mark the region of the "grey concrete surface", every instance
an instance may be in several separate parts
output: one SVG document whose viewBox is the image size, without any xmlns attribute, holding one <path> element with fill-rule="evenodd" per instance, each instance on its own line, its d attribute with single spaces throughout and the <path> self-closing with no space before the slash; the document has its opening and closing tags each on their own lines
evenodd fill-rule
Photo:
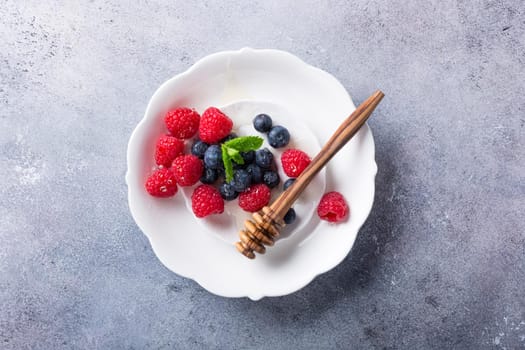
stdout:
<svg viewBox="0 0 525 350">
<path fill-rule="evenodd" d="M 435 349 L 524 349 L 525 343 L 525 2 L 518 0 L 446 1 L 235 1 L 2 1 L 0 7 L 0 349 L 9 349 Z M 253 302 L 247 299 L 227 299 L 211 295 L 192 281 L 174 275 L 160 264 L 129 214 L 124 181 L 126 144 L 131 131 L 142 116 L 147 102 L 159 84 L 211 52 L 245 47 L 284 49 L 337 76 L 358 104 L 378 87 L 388 94 L 370 123 L 376 138 L 378 167 L 377 192 L 373 210 L 348 258 L 333 270 L 315 279 L 309 286 L 292 295 Z"/>
</svg>

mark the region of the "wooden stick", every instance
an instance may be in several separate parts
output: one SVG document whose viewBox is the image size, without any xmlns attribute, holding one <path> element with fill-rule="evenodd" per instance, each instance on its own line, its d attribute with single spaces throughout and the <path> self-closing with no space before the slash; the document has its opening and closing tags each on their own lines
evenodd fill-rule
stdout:
<svg viewBox="0 0 525 350">
<path fill-rule="evenodd" d="M 259 212 L 253 214 L 253 221 L 247 220 L 244 229 L 240 231 L 241 241 L 236 243 L 237 250 L 246 256 L 251 259 L 255 258 L 254 250 L 262 254 L 265 252 L 264 245 L 274 241 L 279 234 L 279 228 L 284 226 L 283 217 L 292 206 L 295 201 L 306 188 L 316 175 L 328 162 L 355 134 L 367 120 L 384 96 L 382 92 L 378 90 L 360 105 L 338 128 L 305 170 L 301 174 L 292 185 L 277 198 L 269 207 L 265 207 Z M 254 237 L 264 237 L 263 239 Z"/>
</svg>

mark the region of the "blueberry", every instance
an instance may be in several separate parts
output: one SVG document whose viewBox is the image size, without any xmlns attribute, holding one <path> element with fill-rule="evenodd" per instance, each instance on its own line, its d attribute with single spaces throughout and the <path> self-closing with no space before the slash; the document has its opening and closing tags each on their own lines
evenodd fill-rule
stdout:
<svg viewBox="0 0 525 350">
<path fill-rule="evenodd" d="M 203 160 L 204 156 L 204 155 L 209 146 L 208 144 L 202 141 L 197 139 L 193 144 L 191 149 L 191 153 L 196 156 Z"/>
<path fill-rule="evenodd" d="M 212 145 L 208 147 L 208 148 L 205 152 L 204 156 L 204 160 L 205 166 L 213 169 L 217 169 L 221 167 L 222 165 L 222 154 L 220 146 L 216 145 Z"/>
<path fill-rule="evenodd" d="M 238 169 L 244 169 L 246 168 L 246 164 L 239 164 L 234 161 L 232 161 L 233 167 L 233 169 L 237 170 Z"/>
<path fill-rule="evenodd" d="M 255 164 L 249 164 L 246 168 L 245 170 L 251 175 L 251 183 L 253 184 L 257 184 L 262 182 L 263 180 L 263 173 L 260 167 Z"/>
<path fill-rule="evenodd" d="M 275 188 L 280 182 L 280 178 L 277 172 L 271 171 L 266 171 L 263 176 L 263 182 L 270 188 Z"/>
<path fill-rule="evenodd" d="M 283 191 L 287 190 L 295 181 L 297 179 L 293 178 L 290 178 L 286 180 L 283 185 Z"/>
<path fill-rule="evenodd" d="M 219 191 L 221 195 L 224 200 L 230 201 L 234 199 L 238 196 L 238 194 L 235 190 L 232 184 L 228 183 L 224 182 L 226 183 L 222 183 L 219 187 Z"/>
<path fill-rule="evenodd" d="M 294 209 L 292 208 L 290 208 L 283 218 L 284 222 L 288 225 L 292 224 L 295 221 L 296 217 L 296 213 Z"/>
<path fill-rule="evenodd" d="M 223 139 L 219 141 L 221 142 L 219 143 L 224 143 L 238 137 L 239 136 L 235 133 L 233 132 L 231 133 Z"/>
<path fill-rule="evenodd" d="M 251 182 L 251 176 L 246 170 L 240 169 L 234 172 L 234 174 L 233 179 L 231 183 L 236 192 L 242 192 L 244 191 L 250 186 Z"/>
<path fill-rule="evenodd" d="M 279 125 L 277 126 L 272 127 L 268 134 L 268 141 L 271 146 L 275 148 L 280 148 L 285 146 L 289 143 L 290 139 L 290 135 L 287 129 Z"/>
<path fill-rule="evenodd" d="M 218 171 L 215 169 L 205 167 L 203 173 L 203 174 L 200 179 L 201 182 L 205 184 L 211 184 L 215 182 L 218 178 Z"/>
<path fill-rule="evenodd" d="M 254 118 L 253 123 L 254 128 L 258 131 L 264 133 L 266 133 L 271 129 L 272 125 L 272 121 L 271 117 L 265 114 L 259 114 Z"/>
<path fill-rule="evenodd" d="M 264 169 L 268 169 L 271 167 L 273 160 L 273 154 L 266 148 L 262 149 L 260 149 L 256 151 L 255 158 L 255 163 L 260 167 Z"/>
<path fill-rule="evenodd" d="M 246 165 L 253 163 L 255 159 L 255 151 L 251 150 L 253 151 L 243 152 L 241 152 L 241 155 Z"/>
</svg>

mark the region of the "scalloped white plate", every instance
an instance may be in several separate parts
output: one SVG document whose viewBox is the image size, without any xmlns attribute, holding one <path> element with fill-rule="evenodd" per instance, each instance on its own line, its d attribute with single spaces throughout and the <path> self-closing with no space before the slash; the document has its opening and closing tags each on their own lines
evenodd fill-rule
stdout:
<svg viewBox="0 0 525 350">
<path fill-rule="evenodd" d="M 254 301 L 266 296 L 281 296 L 297 291 L 306 285 L 316 276 L 331 269 L 341 262 L 349 252 L 362 225 L 370 212 L 374 196 L 374 181 L 377 168 L 374 158 L 374 141 L 370 130 L 366 124 L 332 160 L 295 205 L 299 219 L 283 233 L 283 238 L 254 260 L 250 260 L 239 254 L 233 245 L 237 238 L 236 232 L 248 214 L 236 209 L 235 202 L 227 203 L 225 214 L 203 220 L 195 218 L 187 204 L 193 188 L 183 188 L 174 198 L 160 199 L 149 196 L 142 185 L 155 165 L 153 157 L 156 138 L 166 131 L 162 120 L 167 109 L 183 106 L 191 107 L 202 113 L 208 106 L 218 106 L 232 118 L 237 132 L 241 134 L 257 134 L 249 124 L 256 113 L 265 112 L 271 115 L 275 123 L 284 125 L 289 129 L 295 146 L 305 150 L 313 157 L 340 124 L 356 108 L 342 85 L 331 75 L 307 64 L 291 54 L 276 50 L 245 50 L 220 52 L 203 58 L 186 71 L 165 82 L 155 93 L 149 103 L 144 117 L 134 131 L 129 141 L 127 157 L 128 169 L 126 177 L 130 210 L 137 224 L 150 240 L 153 250 L 164 265 L 176 273 L 194 280 L 210 292 L 227 297 L 248 297 Z M 332 224 L 319 220 L 315 210 L 322 193 L 336 189 L 346 197 L 351 211 L 349 220 L 338 224 Z M 281 171 L 281 179 L 287 179 Z"/>
</svg>

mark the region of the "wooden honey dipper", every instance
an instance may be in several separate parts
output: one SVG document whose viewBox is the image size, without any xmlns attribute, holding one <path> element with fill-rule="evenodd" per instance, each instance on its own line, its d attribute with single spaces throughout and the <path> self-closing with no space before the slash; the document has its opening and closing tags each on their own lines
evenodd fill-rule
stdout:
<svg viewBox="0 0 525 350">
<path fill-rule="evenodd" d="M 239 232 L 240 241 L 235 244 L 237 250 L 249 259 L 255 259 L 255 253 L 264 254 L 266 250 L 265 245 L 273 246 L 275 239 L 278 238 L 280 229 L 285 226 L 283 218 L 289 209 L 315 176 L 327 163 L 355 134 L 366 121 L 384 96 L 382 92 L 378 90 L 361 104 L 339 127 L 308 166 L 287 190 L 282 193 L 270 206 L 265 206 L 260 212 L 255 212 L 252 216 L 253 220 L 246 220 L 244 229 Z"/>
</svg>

